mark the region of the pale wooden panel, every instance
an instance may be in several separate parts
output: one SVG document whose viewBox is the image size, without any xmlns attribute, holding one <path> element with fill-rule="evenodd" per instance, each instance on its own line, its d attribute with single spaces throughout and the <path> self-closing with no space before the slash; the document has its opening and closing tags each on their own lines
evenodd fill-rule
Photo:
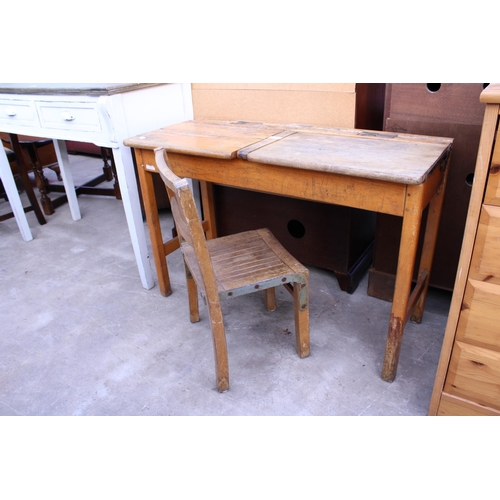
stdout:
<svg viewBox="0 0 500 500">
<path fill-rule="evenodd" d="M 292 89 L 277 91 L 278 90 L 245 88 L 239 89 L 206 89 L 193 87 L 192 92 L 194 119 L 199 120 L 239 120 L 286 124 L 295 123 L 315 126 L 355 128 L 356 111 L 356 94 L 354 90 L 345 91 L 317 90 L 300 90 Z"/>
<path fill-rule="evenodd" d="M 500 284 L 500 267 L 499 263 L 500 247 L 500 207 L 484 205 L 481 212 L 474 250 L 472 257 L 471 266 L 469 274 L 469 278 L 481 281 L 487 281 L 491 283 Z"/>
<path fill-rule="evenodd" d="M 482 406 L 472 403 L 469 401 L 454 397 L 447 394 L 443 393 L 439 406 L 437 415 L 440 416 L 500 416 L 500 411 L 487 407 Z"/>
<path fill-rule="evenodd" d="M 192 88 L 194 91 L 203 89 L 204 90 L 265 90 L 284 91 L 333 92 L 356 92 L 356 83 L 193 83 Z"/>
<path fill-rule="evenodd" d="M 493 205 L 500 206 L 500 127 L 496 137 L 496 144 L 493 153 L 489 173 L 488 182 L 485 195 L 484 203 Z"/>
<path fill-rule="evenodd" d="M 478 404 L 488 406 L 500 410 L 500 353 L 461 342 L 456 342 L 454 347 L 447 377 L 444 388 L 444 392 L 469 400 Z"/>
<path fill-rule="evenodd" d="M 457 331 L 457 340 L 467 341 L 479 346 L 495 350 L 500 351 L 500 286 L 495 284 L 473 280 L 469 280 L 466 290 L 463 304 Z"/>
</svg>

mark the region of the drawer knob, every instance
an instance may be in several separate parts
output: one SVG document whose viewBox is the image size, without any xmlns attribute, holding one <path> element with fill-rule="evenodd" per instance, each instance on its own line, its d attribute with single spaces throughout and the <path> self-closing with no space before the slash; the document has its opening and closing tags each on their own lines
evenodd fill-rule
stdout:
<svg viewBox="0 0 500 500">
<path fill-rule="evenodd" d="M 12 117 L 16 116 L 16 113 L 14 109 L 10 108 L 9 107 L 6 111 L 7 116 L 11 116 Z"/>
<path fill-rule="evenodd" d="M 73 121 L 75 119 L 73 115 L 70 113 L 66 111 L 61 113 L 61 117 L 66 121 Z"/>
</svg>

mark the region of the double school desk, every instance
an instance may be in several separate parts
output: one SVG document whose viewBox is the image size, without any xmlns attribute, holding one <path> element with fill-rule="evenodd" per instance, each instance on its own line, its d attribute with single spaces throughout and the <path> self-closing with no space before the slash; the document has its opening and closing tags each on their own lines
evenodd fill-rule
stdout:
<svg viewBox="0 0 500 500">
<path fill-rule="evenodd" d="M 168 296 L 171 292 L 166 256 L 180 246 L 177 237 L 164 241 L 159 222 L 152 176 L 158 173 L 153 150 L 161 146 L 167 151 L 172 169 L 179 176 L 200 181 L 202 207 L 207 238 L 217 237 L 212 196 L 212 183 L 233 187 L 345 206 L 400 216 L 403 220 L 395 288 L 388 330 L 382 378 L 390 383 L 395 379 L 404 328 L 408 320 L 421 322 L 435 246 L 453 139 L 382 132 L 246 122 L 189 121 L 157 130 L 125 140 L 124 144 L 134 149 L 161 294 Z M 417 282 L 411 291 L 423 210 L 429 206 Z"/>
</svg>

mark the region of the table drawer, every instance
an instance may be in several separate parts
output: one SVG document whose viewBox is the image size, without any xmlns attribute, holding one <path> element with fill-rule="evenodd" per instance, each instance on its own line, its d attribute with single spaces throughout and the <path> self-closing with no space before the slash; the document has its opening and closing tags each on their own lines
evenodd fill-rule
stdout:
<svg viewBox="0 0 500 500">
<path fill-rule="evenodd" d="M 102 127 L 96 103 L 64 102 L 46 102 L 37 102 L 36 104 L 42 127 L 61 130 L 71 130 L 85 132 L 97 133 L 101 131 Z"/>
<path fill-rule="evenodd" d="M 11 124 L 25 126 L 38 126 L 38 119 L 36 109 L 32 102 L 12 99 L 6 100 L 2 99 L 0 102 L 0 123 L 5 124 Z"/>
</svg>

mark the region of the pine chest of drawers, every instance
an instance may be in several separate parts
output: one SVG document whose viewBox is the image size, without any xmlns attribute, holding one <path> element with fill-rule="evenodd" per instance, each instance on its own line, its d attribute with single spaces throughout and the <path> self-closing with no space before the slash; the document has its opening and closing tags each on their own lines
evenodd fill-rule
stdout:
<svg viewBox="0 0 500 500">
<path fill-rule="evenodd" d="M 499 124 L 500 102 L 500 84 L 491 84 L 482 93 L 480 98 L 486 105 L 473 186 L 460 258 L 450 311 L 429 411 L 429 415 L 500 415 L 500 131 Z"/>
</svg>

